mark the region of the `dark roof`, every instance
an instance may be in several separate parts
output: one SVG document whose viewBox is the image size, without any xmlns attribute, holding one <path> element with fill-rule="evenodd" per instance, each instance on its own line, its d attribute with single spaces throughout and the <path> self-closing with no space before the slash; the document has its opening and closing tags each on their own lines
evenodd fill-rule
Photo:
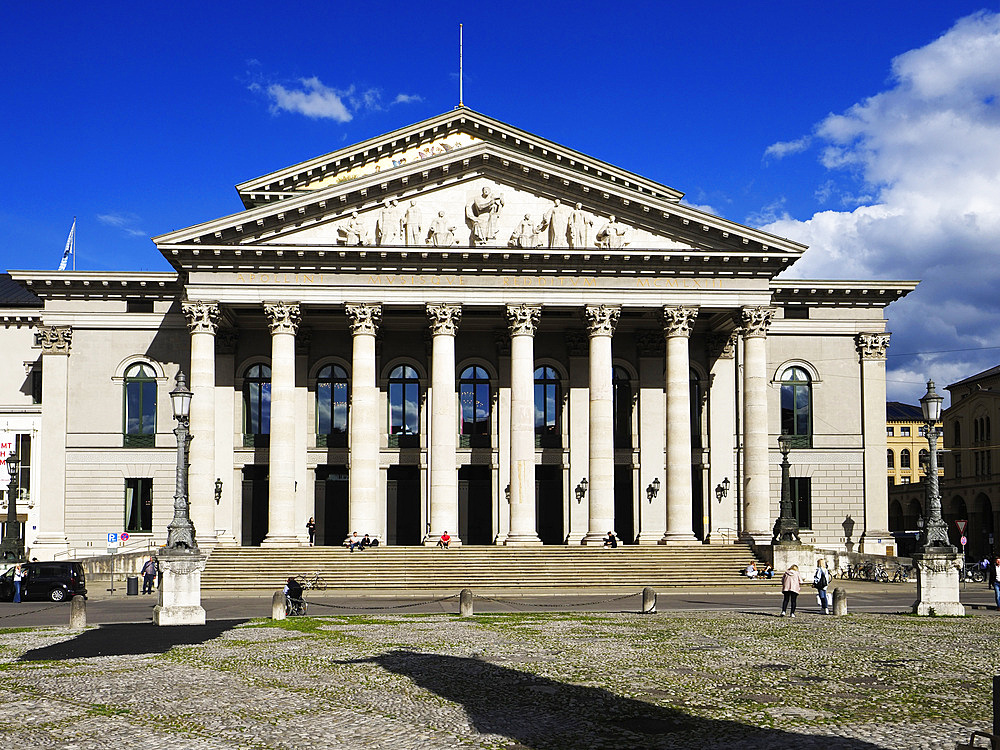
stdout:
<svg viewBox="0 0 1000 750">
<path fill-rule="evenodd" d="M 949 389 L 958 386 L 975 383 L 978 380 L 993 376 L 1000 374 L 1000 365 L 998 365 L 957 382 L 946 387 Z"/>
<path fill-rule="evenodd" d="M 898 402 L 887 402 L 886 407 L 886 421 L 923 421 L 922 407 Z"/>
<path fill-rule="evenodd" d="M 43 307 L 43 302 L 38 297 L 13 280 L 9 274 L 0 273 L 0 307 Z"/>
</svg>

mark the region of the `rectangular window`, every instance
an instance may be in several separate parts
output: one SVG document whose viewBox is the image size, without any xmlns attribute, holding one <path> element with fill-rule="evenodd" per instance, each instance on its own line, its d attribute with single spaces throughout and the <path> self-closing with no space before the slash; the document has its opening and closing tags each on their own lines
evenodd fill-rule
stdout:
<svg viewBox="0 0 1000 750">
<path fill-rule="evenodd" d="M 152 533 L 152 490 L 153 482 L 152 478 L 127 478 L 125 482 L 125 517 L 124 530 L 130 533 Z"/>
<path fill-rule="evenodd" d="M 954 470 L 956 478 L 962 478 L 962 456 L 959 454 L 954 454 Z"/>
<path fill-rule="evenodd" d="M 889 437 L 893 437 L 894 435 L 894 427 L 892 426 L 887 426 L 887 436 Z"/>
<path fill-rule="evenodd" d="M 790 477 L 790 486 L 792 505 L 795 510 L 797 523 L 801 529 L 811 529 L 811 477 Z"/>
<path fill-rule="evenodd" d="M 905 437 L 910 437 L 910 427 L 906 426 L 901 426 L 900 431 L 900 436 Z"/>
<path fill-rule="evenodd" d="M 894 486 L 895 484 L 895 480 L 894 476 L 889 476 L 887 477 L 888 481 L 888 486 Z"/>
<path fill-rule="evenodd" d="M 42 367 L 40 361 L 32 367 L 30 376 L 32 404 L 42 404 Z"/>
<path fill-rule="evenodd" d="M 911 478 L 908 476 L 905 476 L 901 477 L 900 483 L 904 485 L 907 485 L 911 483 Z"/>
</svg>

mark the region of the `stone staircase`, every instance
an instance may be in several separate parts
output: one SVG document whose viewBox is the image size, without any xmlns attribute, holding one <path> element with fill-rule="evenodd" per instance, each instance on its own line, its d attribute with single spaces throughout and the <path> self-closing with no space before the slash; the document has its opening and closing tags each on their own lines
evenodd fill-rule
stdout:
<svg viewBox="0 0 1000 750">
<path fill-rule="evenodd" d="M 241 591 L 272 592 L 280 588 L 288 576 L 294 575 L 303 580 L 319 575 L 321 586 L 332 593 L 425 592 L 456 593 L 466 587 L 478 593 L 541 590 L 620 592 L 638 591 L 646 586 L 661 589 L 690 586 L 706 587 L 755 585 L 739 573 L 754 557 L 747 545 L 691 545 L 677 546 L 621 546 L 616 549 L 588 547 L 513 547 L 471 546 L 447 549 L 416 547 L 384 547 L 352 552 L 338 547 L 276 548 L 242 547 L 218 547 L 212 552 L 202 576 L 202 591 Z"/>
</svg>

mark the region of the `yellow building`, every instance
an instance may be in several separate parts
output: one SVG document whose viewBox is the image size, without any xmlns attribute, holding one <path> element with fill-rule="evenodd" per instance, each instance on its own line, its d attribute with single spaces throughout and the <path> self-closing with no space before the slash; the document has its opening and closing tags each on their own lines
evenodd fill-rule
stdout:
<svg viewBox="0 0 1000 750">
<path fill-rule="evenodd" d="M 889 486 L 916 483 L 922 481 L 929 452 L 926 430 L 920 406 L 894 402 L 887 402 L 886 409 L 887 451 L 887 473 Z M 943 430 L 939 422 L 936 430 L 940 436 Z M 939 476 L 944 476 L 943 466 L 939 470 Z"/>
</svg>

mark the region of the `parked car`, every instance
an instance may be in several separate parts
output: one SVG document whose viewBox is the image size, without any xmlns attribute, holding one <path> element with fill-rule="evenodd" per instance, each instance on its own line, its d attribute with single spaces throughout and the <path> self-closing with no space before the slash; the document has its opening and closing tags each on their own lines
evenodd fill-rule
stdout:
<svg viewBox="0 0 1000 750">
<path fill-rule="evenodd" d="M 75 594 L 86 597 L 85 572 L 80 562 L 50 561 L 22 563 L 22 573 L 21 596 L 22 600 L 47 600 L 59 602 L 71 599 Z M 13 567 L 0 577 L 0 600 L 12 601 L 14 592 L 13 575 L 14 571 Z"/>
</svg>

